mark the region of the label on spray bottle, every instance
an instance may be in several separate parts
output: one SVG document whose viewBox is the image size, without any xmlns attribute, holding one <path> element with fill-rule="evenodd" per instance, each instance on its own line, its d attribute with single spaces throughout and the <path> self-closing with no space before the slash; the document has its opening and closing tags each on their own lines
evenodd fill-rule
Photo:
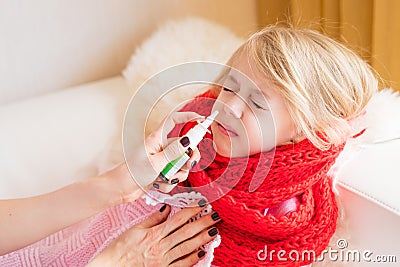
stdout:
<svg viewBox="0 0 400 267">
<path fill-rule="evenodd" d="M 158 177 L 167 184 L 171 178 L 179 171 L 190 158 L 189 154 L 190 154 L 191 150 L 194 150 L 208 131 L 208 128 L 214 120 L 218 113 L 218 111 L 214 111 L 210 116 L 206 118 L 206 120 L 201 123 L 199 123 L 188 131 L 186 135 L 190 140 L 190 144 L 188 150 L 176 159 L 168 163 L 164 169 L 160 173 Z"/>
<path fill-rule="evenodd" d="M 161 171 L 162 176 L 160 175 L 159 177 L 165 182 L 168 182 L 173 176 L 175 174 L 179 171 L 190 158 L 188 154 L 187 156 L 187 153 L 183 153 L 180 157 L 168 163 L 165 168 Z M 164 180 L 163 178 L 167 179 L 167 181 Z"/>
</svg>

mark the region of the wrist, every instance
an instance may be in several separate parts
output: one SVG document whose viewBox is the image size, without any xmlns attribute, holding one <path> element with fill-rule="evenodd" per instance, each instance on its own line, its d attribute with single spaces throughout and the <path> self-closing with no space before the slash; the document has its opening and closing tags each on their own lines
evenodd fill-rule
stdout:
<svg viewBox="0 0 400 267">
<path fill-rule="evenodd" d="M 86 266 L 89 267 L 104 266 L 102 267 L 109 266 L 117 266 L 118 261 L 116 256 L 115 254 L 117 253 L 113 253 L 113 244 L 112 242 L 109 246 L 87 264 Z"/>
<path fill-rule="evenodd" d="M 142 196 L 144 192 L 133 180 L 125 163 L 121 163 L 121 164 L 101 175 L 97 179 L 98 187 L 103 196 L 103 202 L 106 208 L 124 203 L 130 202 L 135 200 Z"/>
</svg>

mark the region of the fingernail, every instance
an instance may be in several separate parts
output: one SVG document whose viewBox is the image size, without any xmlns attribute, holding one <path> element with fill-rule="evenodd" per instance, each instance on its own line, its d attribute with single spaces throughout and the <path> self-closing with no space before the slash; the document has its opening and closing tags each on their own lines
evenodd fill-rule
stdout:
<svg viewBox="0 0 400 267">
<path fill-rule="evenodd" d="M 159 211 L 162 212 L 166 209 L 167 204 L 164 204 L 160 209 Z"/>
<path fill-rule="evenodd" d="M 179 179 L 177 178 L 175 178 L 171 180 L 171 184 L 175 184 L 179 183 Z"/>
<path fill-rule="evenodd" d="M 207 201 L 203 199 L 201 199 L 198 203 L 199 207 L 204 207 L 207 203 Z"/>
<path fill-rule="evenodd" d="M 205 254 L 206 253 L 202 250 L 200 250 L 197 255 L 198 255 L 199 258 L 202 258 Z"/>
<path fill-rule="evenodd" d="M 191 166 L 192 170 L 197 163 L 197 161 L 195 160 L 191 163 Z"/>
<path fill-rule="evenodd" d="M 158 179 L 162 180 L 164 183 L 168 183 L 168 179 L 162 174 L 160 173 L 158 177 Z"/>
<path fill-rule="evenodd" d="M 157 189 L 159 189 L 159 185 L 157 183 L 153 183 L 153 187 Z"/>
<path fill-rule="evenodd" d="M 214 236 L 218 234 L 218 232 L 217 228 L 213 228 L 209 230 L 208 233 L 210 237 Z"/>
<path fill-rule="evenodd" d="M 214 222 L 215 221 L 220 220 L 220 217 L 218 213 L 216 212 L 214 212 L 211 216 Z"/>
<path fill-rule="evenodd" d="M 190 141 L 188 137 L 186 136 L 180 139 L 180 143 L 185 147 L 187 147 L 190 143 Z"/>
</svg>

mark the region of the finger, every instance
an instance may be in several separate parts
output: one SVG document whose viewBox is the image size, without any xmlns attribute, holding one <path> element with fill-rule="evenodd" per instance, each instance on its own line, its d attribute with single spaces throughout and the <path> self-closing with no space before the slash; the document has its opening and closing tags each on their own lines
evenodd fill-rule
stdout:
<svg viewBox="0 0 400 267">
<path fill-rule="evenodd" d="M 193 169 L 194 167 L 199 161 L 201 157 L 201 155 L 198 149 L 196 148 L 190 153 L 192 153 L 191 155 L 187 161 L 184 166 L 182 166 L 181 170 L 185 171 L 189 171 Z M 186 176 L 183 180 L 181 178 L 180 181 L 186 180 Z M 172 177 L 170 180 L 172 181 Z"/>
<path fill-rule="evenodd" d="M 157 189 L 159 191 L 164 193 L 168 193 L 172 191 L 176 186 L 176 184 L 174 184 L 174 185 L 163 182 L 154 182 L 153 185 L 153 187 Z"/>
<path fill-rule="evenodd" d="M 171 267 L 177 267 L 188 266 L 192 266 L 194 265 L 205 256 L 206 253 L 202 250 L 201 249 L 193 252 L 186 257 L 169 265 Z"/>
<path fill-rule="evenodd" d="M 168 134 L 175 126 L 177 124 L 185 123 L 191 121 L 195 120 L 204 121 L 205 117 L 197 113 L 193 112 L 174 112 L 169 116 L 163 119 L 163 120 L 160 124 L 149 136 L 158 140 L 157 142 L 161 144 L 166 142 L 166 138 Z"/>
<path fill-rule="evenodd" d="M 190 239 L 183 242 L 166 253 L 165 256 L 167 260 L 167 262 L 172 262 L 177 259 L 186 255 L 190 252 L 207 243 L 214 239 L 217 236 L 218 232 L 217 228 L 212 228 L 210 229 L 202 232 L 198 235 Z"/>
<path fill-rule="evenodd" d="M 171 176 L 170 177 L 170 174 L 165 175 L 169 178 L 165 181 L 161 178 L 156 180 L 157 183 L 161 182 L 164 183 L 168 183 L 173 185 L 183 181 L 187 179 L 188 176 L 190 171 L 197 163 L 200 159 L 200 153 L 198 149 L 196 148 L 197 149 L 193 150 L 190 157 L 188 156 L 186 157 L 187 161 L 186 162 L 181 168 L 178 172 Z M 169 172 L 175 169 L 179 168 L 180 164 L 176 164 L 167 172 Z M 171 188 L 167 186 L 166 185 L 162 186 L 158 184 L 159 188 L 164 192 L 164 187 L 166 187 Z M 168 166 L 172 163 L 170 163 L 166 165 Z"/>
<path fill-rule="evenodd" d="M 169 205 L 165 204 L 162 206 L 161 206 L 160 210 L 155 212 L 151 215 L 145 220 L 138 224 L 137 223 L 137 227 L 144 228 L 150 228 L 154 226 L 158 225 L 164 222 L 167 218 L 171 210 Z"/>
<path fill-rule="evenodd" d="M 192 154 L 185 167 L 188 170 L 190 170 L 194 168 L 196 164 L 200 161 L 201 155 L 198 149 L 197 148 L 193 150 Z"/>
<path fill-rule="evenodd" d="M 185 225 L 170 235 L 164 238 L 160 241 L 160 245 L 167 251 L 174 247 L 178 244 L 187 239 L 189 239 L 221 220 L 217 212 L 212 213 L 202 217 L 195 221 Z"/>
<path fill-rule="evenodd" d="M 189 159 L 190 157 L 185 153 L 188 148 L 189 148 L 190 142 L 189 138 L 186 136 L 181 137 L 181 138 L 174 141 L 168 145 L 160 152 L 156 153 L 152 156 L 152 161 L 160 163 L 156 166 L 154 167 L 159 167 L 159 172 L 170 162 L 176 160 L 181 157 Z"/>
<path fill-rule="evenodd" d="M 176 141 L 177 140 L 179 140 L 179 137 L 171 137 L 173 138 L 169 138 L 162 141 L 162 148 L 163 148 L 162 150 L 170 144 Z"/>
<path fill-rule="evenodd" d="M 167 183 L 163 181 L 159 178 L 153 183 L 153 187 L 158 190 L 162 192 L 167 193 L 171 192 L 178 184 L 178 183 L 186 180 L 188 176 L 189 172 L 188 170 L 181 170 L 178 172 L 173 176 L 171 178 L 168 183 Z"/>
<path fill-rule="evenodd" d="M 171 185 L 175 185 L 186 180 L 189 174 L 189 170 L 186 169 L 178 171 L 173 177 L 172 176 L 170 181 L 169 181 Z"/>
<path fill-rule="evenodd" d="M 168 133 L 174 128 L 176 124 L 185 123 L 191 121 L 198 120 L 202 121 L 206 118 L 203 116 L 195 112 L 174 112 L 168 117 L 166 117 L 157 129 L 156 132 L 160 132 L 164 131 L 164 132 Z"/>
<path fill-rule="evenodd" d="M 160 190 L 165 184 L 166 186 L 171 185 L 176 186 L 178 183 L 186 180 L 189 174 L 189 170 L 186 169 L 186 166 L 185 169 L 182 169 L 173 175 L 170 179 L 168 183 L 166 183 L 158 177 L 159 178 L 155 181 L 160 184 Z"/>
<path fill-rule="evenodd" d="M 163 229 L 162 230 L 162 237 L 166 237 L 168 235 L 176 229 L 181 227 L 182 225 L 186 224 L 187 221 L 198 213 L 208 204 L 206 200 L 205 199 L 201 199 L 196 202 L 190 205 L 193 205 L 193 207 L 188 207 L 181 210 L 162 224 Z"/>
</svg>

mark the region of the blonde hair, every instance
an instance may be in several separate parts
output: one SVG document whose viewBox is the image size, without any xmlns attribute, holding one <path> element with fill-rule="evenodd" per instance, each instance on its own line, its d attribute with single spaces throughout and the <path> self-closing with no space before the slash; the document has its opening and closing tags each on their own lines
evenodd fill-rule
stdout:
<svg viewBox="0 0 400 267">
<path fill-rule="evenodd" d="M 342 144 L 352 133 L 348 120 L 361 114 L 370 98 L 378 88 L 378 82 L 371 67 L 354 52 L 338 42 L 318 32 L 307 29 L 296 29 L 291 27 L 274 25 L 267 27 L 252 35 L 233 55 L 230 61 L 234 60 L 240 54 L 244 53 L 249 59 L 265 77 L 274 83 L 284 97 L 293 120 L 302 137 L 308 138 L 315 146 L 321 149 L 327 149 L 333 144 Z"/>
</svg>

